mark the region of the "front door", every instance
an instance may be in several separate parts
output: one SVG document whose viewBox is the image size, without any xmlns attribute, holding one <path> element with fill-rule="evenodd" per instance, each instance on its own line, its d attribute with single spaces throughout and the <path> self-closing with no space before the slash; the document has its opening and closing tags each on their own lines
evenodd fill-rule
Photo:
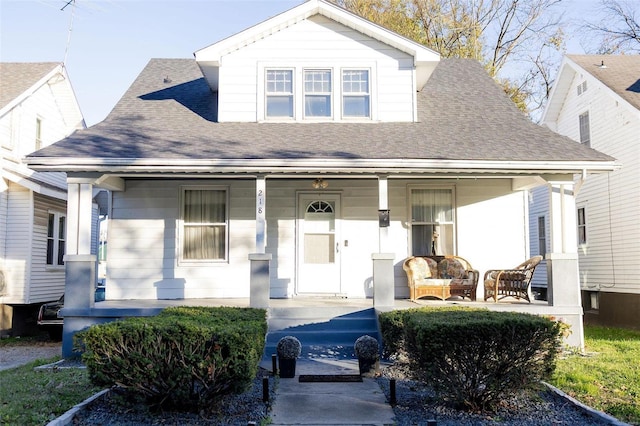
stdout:
<svg viewBox="0 0 640 426">
<path fill-rule="evenodd" d="M 298 293 L 317 294 L 337 294 L 341 292 L 340 273 L 340 260 L 341 248 L 339 243 L 340 207 L 340 194 L 316 194 L 306 193 L 299 194 L 298 205 Z"/>
</svg>

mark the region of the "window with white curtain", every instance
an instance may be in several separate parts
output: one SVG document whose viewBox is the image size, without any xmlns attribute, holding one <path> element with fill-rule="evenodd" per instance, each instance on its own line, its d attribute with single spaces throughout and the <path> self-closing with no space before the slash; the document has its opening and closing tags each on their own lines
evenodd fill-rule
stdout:
<svg viewBox="0 0 640 426">
<path fill-rule="evenodd" d="M 438 189 L 422 188 L 412 188 L 410 193 L 411 211 L 410 223 L 411 227 L 411 254 L 416 256 L 425 255 L 454 255 L 454 219 L 453 190 L 449 188 Z"/>
<path fill-rule="evenodd" d="M 182 261 L 219 261 L 226 260 L 228 247 L 227 240 L 228 232 L 227 193 L 226 189 L 194 188 L 183 188 L 182 201 L 183 205 L 182 216 Z"/>
</svg>

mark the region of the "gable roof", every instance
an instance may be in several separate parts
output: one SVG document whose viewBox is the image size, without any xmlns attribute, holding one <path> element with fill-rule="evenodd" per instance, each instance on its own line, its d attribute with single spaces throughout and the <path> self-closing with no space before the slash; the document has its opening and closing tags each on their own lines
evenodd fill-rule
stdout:
<svg viewBox="0 0 640 426">
<path fill-rule="evenodd" d="M 53 75 L 61 65 L 53 62 L 22 63 L 0 62 L 0 110 L 6 109 L 5 107 L 25 93 L 29 89 L 35 86 L 39 86 L 38 82 L 46 77 Z"/>
<path fill-rule="evenodd" d="M 410 55 L 414 58 L 414 64 L 416 68 L 416 75 L 417 87 L 422 87 L 428 79 L 440 58 L 437 52 L 374 23 L 326 0 L 307 0 L 306 2 L 209 46 L 196 51 L 194 55 L 208 83 L 214 92 L 218 90 L 218 69 L 221 65 L 221 58 L 227 54 L 271 35 L 317 14 L 322 15 L 332 20 Z"/>
<path fill-rule="evenodd" d="M 104 121 L 28 156 L 27 161 L 34 169 L 45 170 L 121 172 L 224 173 L 307 173 L 317 171 L 410 173 L 415 172 L 445 172 L 468 173 L 482 171 L 511 173 L 544 170 L 553 173 L 592 170 L 612 170 L 615 159 L 533 123 L 519 111 L 477 61 L 462 59 L 442 59 L 418 97 L 419 122 L 406 123 L 215 123 L 216 94 L 211 91 L 193 59 L 152 59 Z"/>
<path fill-rule="evenodd" d="M 543 122 L 552 122 L 556 120 L 569 90 L 575 90 L 570 86 L 576 74 L 589 74 L 601 82 L 613 92 L 634 108 L 640 111 L 640 55 L 567 55 L 564 59 L 554 88 L 551 93 L 550 99 L 544 114 Z"/>
</svg>

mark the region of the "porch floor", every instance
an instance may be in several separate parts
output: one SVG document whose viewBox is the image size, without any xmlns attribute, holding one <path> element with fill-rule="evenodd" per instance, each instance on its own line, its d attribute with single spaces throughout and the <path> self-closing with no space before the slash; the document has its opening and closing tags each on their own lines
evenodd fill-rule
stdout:
<svg viewBox="0 0 640 426">
<path fill-rule="evenodd" d="M 159 309 L 176 306 L 206 306 L 217 307 L 221 306 L 236 307 L 250 307 L 249 298 L 212 298 L 210 299 L 169 299 L 165 300 L 143 299 L 121 300 L 108 300 L 95 303 L 94 309 Z M 455 305 L 473 307 L 482 307 L 491 310 L 513 310 L 536 313 L 541 313 L 554 308 L 545 301 L 535 300 L 531 303 L 507 299 L 496 303 L 492 301 L 473 301 L 457 299 L 442 300 L 434 299 L 421 299 L 414 301 L 407 299 L 394 299 L 394 305 L 389 309 L 407 309 L 425 306 L 450 306 Z M 332 307 L 338 307 L 361 308 L 365 309 L 374 307 L 373 299 L 367 298 L 306 297 L 294 297 L 285 299 L 269 299 L 269 308 Z"/>
</svg>

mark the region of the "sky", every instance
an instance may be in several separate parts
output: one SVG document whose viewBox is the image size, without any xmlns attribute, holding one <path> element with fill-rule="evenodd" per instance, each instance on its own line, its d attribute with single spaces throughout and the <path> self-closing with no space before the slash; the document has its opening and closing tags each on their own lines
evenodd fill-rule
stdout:
<svg viewBox="0 0 640 426">
<path fill-rule="evenodd" d="M 64 62 L 87 126 L 92 126 L 105 118 L 151 58 L 193 58 L 194 52 L 300 4 L 302 0 L 74 0 L 0 0 L 0 62 Z M 567 20 L 574 25 L 584 16 L 591 16 L 600 0 L 563 0 Z M 578 40 L 572 37 L 568 41 L 567 53 L 580 54 L 584 52 Z"/>
</svg>

